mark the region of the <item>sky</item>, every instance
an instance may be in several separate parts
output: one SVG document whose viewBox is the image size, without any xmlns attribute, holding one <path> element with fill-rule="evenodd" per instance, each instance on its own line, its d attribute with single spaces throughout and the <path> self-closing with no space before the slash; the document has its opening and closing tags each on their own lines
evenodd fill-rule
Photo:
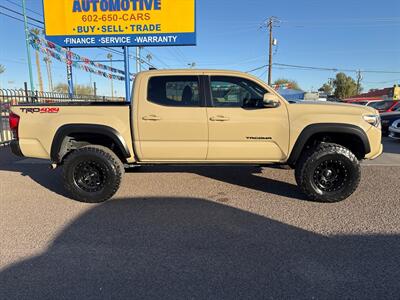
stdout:
<svg viewBox="0 0 400 300">
<path fill-rule="evenodd" d="M 275 16 L 280 20 L 279 25 L 274 30 L 274 37 L 279 42 L 274 49 L 273 62 L 280 64 L 342 69 L 361 70 L 363 78 L 362 83 L 364 90 L 387 87 L 400 82 L 400 0 L 338 0 L 334 1 L 314 0 L 293 0 L 281 1 L 259 0 L 197 0 L 197 45 L 181 47 L 145 47 L 142 52 L 144 58 L 151 52 L 153 58 L 151 63 L 158 68 L 187 68 L 188 64 L 195 63 L 197 68 L 225 69 L 247 71 L 266 65 L 268 58 L 268 32 L 263 25 L 268 17 Z M 0 88 L 23 88 L 23 82 L 29 80 L 23 23 L 0 14 L 0 63 L 6 67 L 6 72 L 0 75 Z M 316 90 L 337 73 L 332 71 L 295 69 L 290 67 L 273 66 L 273 80 L 285 78 L 297 81 L 302 89 L 306 91 Z M 111 85 L 109 80 L 74 69 L 74 82 L 81 84 L 97 83 L 98 94 L 111 95 Z M 104 60 L 108 53 L 102 49 L 75 49 L 74 51 L 91 59 Z M 66 67 L 62 64 L 55 61 L 52 65 L 54 83 L 66 83 Z M 42 19 L 42 0 L 27 0 L 28 16 Z M 21 0 L 0 0 L 0 5 L 19 11 Z M 124 82 L 114 82 L 114 89 L 117 96 L 124 96 Z M 265 80 L 267 79 L 267 68 L 262 68 L 251 73 Z M 46 89 L 48 85 L 46 68 L 41 55 L 41 68 Z M 34 65 L 34 84 L 38 88 L 37 73 L 33 49 L 31 54 Z M 123 64 L 115 62 L 114 66 L 123 69 Z M 376 70 L 394 73 L 369 73 Z M 346 73 L 355 78 L 355 71 Z M 117 54 L 113 54 L 115 59 L 123 59 Z M 0 7 L 0 12 L 11 14 Z"/>
</svg>

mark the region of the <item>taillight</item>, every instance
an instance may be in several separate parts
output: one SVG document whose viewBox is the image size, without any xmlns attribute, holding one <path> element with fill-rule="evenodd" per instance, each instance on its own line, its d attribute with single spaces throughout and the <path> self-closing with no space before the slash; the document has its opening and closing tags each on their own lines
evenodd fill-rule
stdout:
<svg viewBox="0 0 400 300">
<path fill-rule="evenodd" d="M 12 112 L 10 112 L 9 117 L 9 122 L 10 128 L 12 132 L 15 139 L 18 139 L 18 130 L 20 118 L 18 115 Z"/>
</svg>

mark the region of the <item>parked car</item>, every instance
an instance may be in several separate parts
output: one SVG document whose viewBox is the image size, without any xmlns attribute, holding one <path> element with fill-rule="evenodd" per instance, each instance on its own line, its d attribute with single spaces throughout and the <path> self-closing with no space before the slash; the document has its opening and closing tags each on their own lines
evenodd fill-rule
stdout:
<svg viewBox="0 0 400 300">
<path fill-rule="evenodd" d="M 397 100 L 386 100 L 382 101 L 374 101 L 370 103 L 367 105 L 376 109 L 380 112 L 382 113 L 385 112 L 390 112 L 398 105 L 399 101 Z"/>
<path fill-rule="evenodd" d="M 6 113 L 9 112 L 10 108 L 10 103 L 1 103 L 1 111 L 2 113 Z"/>
<path fill-rule="evenodd" d="M 390 112 L 397 108 L 399 104 L 399 100 L 384 100 L 380 99 L 382 100 L 363 100 L 345 101 L 350 104 L 355 104 L 367 106 L 371 107 L 377 110 L 381 113 L 386 112 Z"/>
<path fill-rule="evenodd" d="M 398 107 L 396 111 L 395 111 L 384 113 L 381 114 L 382 126 L 382 135 L 384 136 L 388 136 L 389 132 L 389 127 L 392 126 L 393 122 L 400 118 L 400 107 Z"/>
<path fill-rule="evenodd" d="M 394 138 L 392 139 L 400 140 L 400 119 L 397 119 L 397 120 L 393 122 L 392 126 L 389 127 L 389 137 Z"/>
</svg>

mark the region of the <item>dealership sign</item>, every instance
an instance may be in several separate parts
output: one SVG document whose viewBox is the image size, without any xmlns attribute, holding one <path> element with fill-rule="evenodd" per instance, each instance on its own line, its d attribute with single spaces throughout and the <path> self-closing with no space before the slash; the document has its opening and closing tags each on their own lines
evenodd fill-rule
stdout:
<svg viewBox="0 0 400 300">
<path fill-rule="evenodd" d="M 64 47 L 89 47 L 112 46 L 160 46 L 183 45 L 196 45 L 195 0 L 43 0 L 46 39 Z"/>
</svg>

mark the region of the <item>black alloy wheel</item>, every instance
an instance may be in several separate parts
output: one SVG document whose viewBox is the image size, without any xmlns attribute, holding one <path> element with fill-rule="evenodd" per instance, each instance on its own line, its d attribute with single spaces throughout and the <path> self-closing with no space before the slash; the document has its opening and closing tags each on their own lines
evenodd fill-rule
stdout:
<svg viewBox="0 0 400 300">
<path fill-rule="evenodd" d="M 64 184 L 66 189 L 74 199 L 82 202 L 91 203 L 99 203 L 110 199 L 116 193 L 119 188 L 124 170 L 123 163 L 113 151 L 103 146 L 93 145 L 80 148 L 68 154 L 64 162 L 63 170 Z"/>
<path fill-rule="evenodd" d="M 359 184 L 361 176 L 361 170 L 359 162 L 356 156 L 348 149 L 340 145 L 332 143 L 322 143 L 317 146 L 308 150 L 304 153 L 296 164 L 295 174 L 296 182 L 303 193 L 311 200 L 330 203 L 342 201 L 354 193 Z"/>
</svg>

